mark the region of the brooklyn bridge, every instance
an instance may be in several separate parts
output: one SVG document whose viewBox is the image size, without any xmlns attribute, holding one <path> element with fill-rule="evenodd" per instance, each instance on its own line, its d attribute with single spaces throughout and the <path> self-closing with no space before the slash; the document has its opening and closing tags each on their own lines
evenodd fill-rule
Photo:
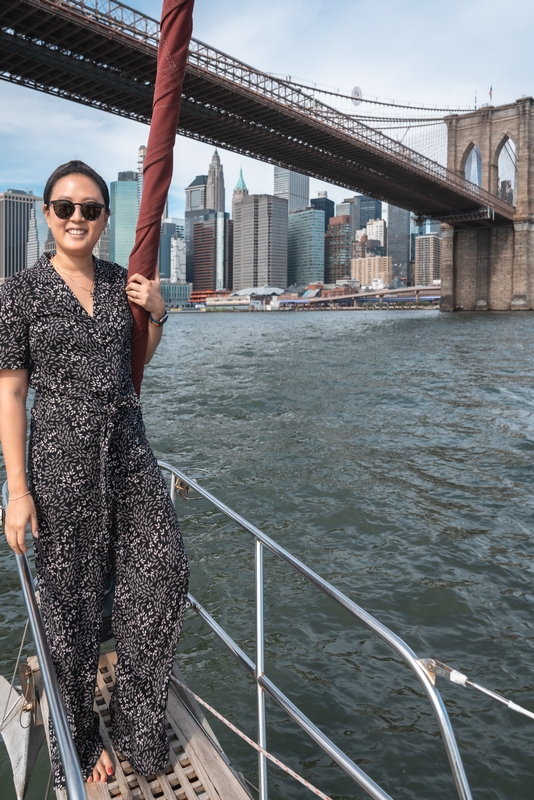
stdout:
<svg viewBox="0 0 534 800">
<path fill-rule="evenodd" d="M 320 97 L 317 89 L 267 74 L 193 38 L 184 83 L 179 131 L 182 135 L 326 181 L 412 211 L 418 217 L 442 221 L 442 306 L 443 310 L 529 309 L 534 307 L 534 163 L 534 101 L 527 97 L 505 106 L 453 112 L 443 109 L 421 109 L 397 106 L 386 115 L 342 111 Z M 0 79 L 150 124 L 160 23 L 114 0 L 12 0 L 0 9 Z M 405 144 L 393 131 L 430 127 L 438 121 L 447 129 L 446 165 Z M 514 154 L 513 191 L 503 192 L 498 160 L 506 147 Z M 466 170 L 476 153 L 478 173 Z"/>
</svg>

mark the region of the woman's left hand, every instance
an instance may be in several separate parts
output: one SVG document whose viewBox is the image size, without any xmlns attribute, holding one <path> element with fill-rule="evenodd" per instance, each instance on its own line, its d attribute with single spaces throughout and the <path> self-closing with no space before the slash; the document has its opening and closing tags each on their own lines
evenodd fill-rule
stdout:
<svg viewBox="0 0 534 800">
<path fill-rule="evenodd" d="M 155 280 L 150 280 L 139 274 L 134 274 L 129 280 L 126 287 L 126 293 L 129 300 L 145 309 L 156 319 L 160 319 L 165 313 L 166 307 L 161 292 L 159 273 L 156 273 Z"/>
</svg>

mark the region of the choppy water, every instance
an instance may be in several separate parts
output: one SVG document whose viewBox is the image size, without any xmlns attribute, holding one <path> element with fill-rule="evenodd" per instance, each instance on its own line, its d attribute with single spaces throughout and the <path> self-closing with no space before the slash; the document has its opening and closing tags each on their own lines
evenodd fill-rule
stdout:
<svg viewBox="0 0 534 800">
<path fill-rule="evenodd" d="M 196 465 L 211 470 L 208 488 L 348 594 L 405 639 L 420 656 L 433 655 L 534 710 L 534 651 L 532 565 L 532 459 L 534 452 L 534 315 L 364 311 L 269 314 L 173 315 L 161 347 L 148 372 L 144 390 L 144 415 L 157 454 L 179 466 Z M 455 793 L 437 728 L 414 677 L 386 648 L 273 557 L 266 556 L 267 673 L 338 744 L 395 798 L 453 798 Z M 516 800 L 534 795 L 533 722 L 464 689 L 447 683 L 440 685 L 456 732 L 475 799 Z M 192 565 L 192 592 L 254 658 L 253 611 L 253 542 L 201 502 L 180 504 L 183 531 Z M 190 612 L 180 647 L 180 664 L 192 687 L 250 734 L 255 733 L 252 681 Z M 269 748 L 337 800 L 364 794 L 269 701 Z M 12 559 L 4 543 L 0 547 L 0 673 L 12 670 L 24 618 Z M 254 782 L 256 756 L 216 722 L 212 724 L 235 765 Z M 308 798 L 307 790 L 271 771 L 271 798 Z M 0 797 L 14 798 L 4 745 L 0 745 Z M 43 798 L 34 781 L 29 800 Z M 43 753 L 36 777 L 47 772 Z"/>
</svg>

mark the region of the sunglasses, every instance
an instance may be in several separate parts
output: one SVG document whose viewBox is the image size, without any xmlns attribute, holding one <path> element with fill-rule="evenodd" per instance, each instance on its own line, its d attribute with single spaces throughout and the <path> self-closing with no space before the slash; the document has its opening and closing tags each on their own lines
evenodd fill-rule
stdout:
<svg viewBox="0 0 534 800">
<path fill-rule="evenodd" d="M 53 200 L 48 204 L 53 206 L 55 214 L 58 218 L 65 220 L 70 218 L 74 214 L 76 206 L 79 206 L 83 218 L 88 221 L 95 221 L 100 217 L 102 209 L 106 207 L 102 204 L 93 202 L 81 203 L 76 203 L 66 200 Z"/>
</svg>

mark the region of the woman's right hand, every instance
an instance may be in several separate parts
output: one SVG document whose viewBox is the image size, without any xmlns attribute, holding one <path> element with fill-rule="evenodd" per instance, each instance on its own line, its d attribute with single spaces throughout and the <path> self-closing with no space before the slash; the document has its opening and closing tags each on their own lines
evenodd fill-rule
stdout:
<svg viewBox="0 0 534 800">
<path fill-rule="evenodd" d="M 32 535 L 37 538 L 38 536 L 38 527 L 36 511 L 33 499 L 30 493 L 25 496 L 9 501 L 6 511 L 5 524 L 5 531 L 7 540 L 9 545 L 18 556 L 27 552 L 26 537 L 26 530 L 28 523 L 31 527 Z"/>
</svg>

